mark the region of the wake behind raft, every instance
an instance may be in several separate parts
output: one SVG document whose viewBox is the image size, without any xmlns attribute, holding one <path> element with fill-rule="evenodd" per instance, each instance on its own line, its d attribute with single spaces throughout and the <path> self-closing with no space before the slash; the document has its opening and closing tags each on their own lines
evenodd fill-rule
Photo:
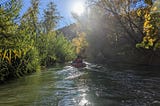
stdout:
<svg viewBox="0 0 160 106">
<path fill-rule="evenodd" d="M 83 61 L 81 57 L 80 59 L 79 55 L 71 64 L 73 67 L 80 68 L 86 67 L 86 65 Z"/>
</svg>

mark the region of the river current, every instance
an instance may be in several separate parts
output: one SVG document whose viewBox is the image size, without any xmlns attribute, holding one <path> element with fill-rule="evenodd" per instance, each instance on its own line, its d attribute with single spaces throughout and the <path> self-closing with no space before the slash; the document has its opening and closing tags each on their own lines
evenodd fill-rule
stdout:
<svg viewBox="0 0 160 106">
<path fill-rule="evenodd" d="M 87 67 L 85 68 L 78 69 L 71 66 L 67 66 L 52 68 L 47 69 L 19 79 L 11 81 L 8 83 L 0 86 L 0 106 L 160 106 L 160 71 L 159 67 L 155 68 L 148 66 L 139 67 L 135 66 L 130 67 L 126 66 L 114 67 L 116 66 L 101 66 L 88 63 Z"/>
</svg>

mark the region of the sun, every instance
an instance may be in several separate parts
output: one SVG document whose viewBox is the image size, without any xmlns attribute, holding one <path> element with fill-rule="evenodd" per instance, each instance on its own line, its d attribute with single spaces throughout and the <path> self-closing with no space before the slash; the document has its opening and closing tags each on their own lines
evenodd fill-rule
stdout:
<svg viewBox="0 0 160 106">
<path fill-rule="evenodd" d="M 72 12 L 80 16 L 81 15 L 84 13 L 85 8 L 83 3 L 82 2 L 78 2 L 74 4 L 72 10 Z"/>
</svg>

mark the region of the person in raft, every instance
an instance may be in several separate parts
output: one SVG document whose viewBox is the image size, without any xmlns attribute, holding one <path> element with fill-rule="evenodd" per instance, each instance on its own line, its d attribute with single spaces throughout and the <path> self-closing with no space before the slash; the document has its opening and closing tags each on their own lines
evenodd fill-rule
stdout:
<svg viewBox="0 0 160 106">
<path fill-rule="evenodd" d="M 80 55 L 76 56 L 78 57 L 72 62 L 75 63 L 83 63 L 83 61 Z"/>
<path fill-rule="evenodd" d="M 75 68 L 85 67 L 86 65 L 87 64 L 83 63 L 83 61 L 82 57 L 78 55 L 76 59 L 72 62 L 72 66 L 77 67 Z"/>
</svg>

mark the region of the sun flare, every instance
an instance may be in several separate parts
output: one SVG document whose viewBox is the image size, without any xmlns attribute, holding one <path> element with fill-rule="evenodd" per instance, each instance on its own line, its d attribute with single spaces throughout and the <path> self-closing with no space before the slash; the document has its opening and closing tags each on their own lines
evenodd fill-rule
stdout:
<svg viewBox="0 0 160 106">
<path fill-rule="evenodd" d="M 82 15 L 85 9 L 84 5 L 82 4 L 84 3 L 78 2 L 76 3 L 75 3 L 73 7 L 72 12 L 78 15 Z"/>
</svg>

